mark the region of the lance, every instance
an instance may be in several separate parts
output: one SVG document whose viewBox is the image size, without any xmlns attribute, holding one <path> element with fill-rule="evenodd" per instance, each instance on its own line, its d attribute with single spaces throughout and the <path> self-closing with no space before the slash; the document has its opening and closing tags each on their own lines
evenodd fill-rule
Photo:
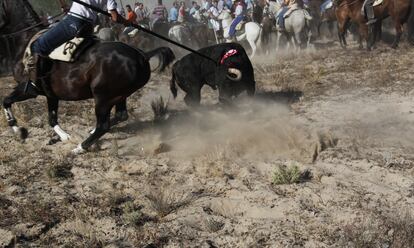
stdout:
<svg viewBox="0 0 414 248">
<path fill-rule="evenodd" d="M 196 54 L 204 58 L 214 62 L 217 66 L 218 62 L 211 58 L 191 48 L 181 44 L 163 36 L 145 28 L 135 24 L 131 23 L 130 25 L 135 28 L 136 28 L 141 31 L 145 32 L 163 40 L 164 40 L 177 46 L 191 52 Z M 87 3 L 83 2 L 80 0 L 72 0 L 72 2 L 75 2 L 88 8 L 98 13 L 100 13 L 106 16 L 111 17 L 111 14 L 97 7 Z"/>
</svg>

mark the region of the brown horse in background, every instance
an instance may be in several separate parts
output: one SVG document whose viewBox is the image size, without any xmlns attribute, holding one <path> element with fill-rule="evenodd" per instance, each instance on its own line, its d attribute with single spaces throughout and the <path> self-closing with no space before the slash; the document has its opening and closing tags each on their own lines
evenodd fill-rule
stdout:
<svg viewBox="0 0 414 248">
<path fill-rule="evenodd" d="M 411 6 L 411 0 L 383 0 L 383 3 L 374 7 L 374 11 L 377 22 L 374 26 L 371 33 L 369 32 L 369 28 L 366 24 L 367 20 L 361 11 L 364 0 L 343 0 L 336 4 L 336 14 L 338 25 L 338 33 L 341 45 L 345 48 L 346 44 L 345 35 L 350 20 L 358 24 L 360 37 L 359 42 L 362 49 L 362 39 L 367 40 L 367 50 L 371 49 L 377 39 L 381 29 L 381 21 L 387 17 L 390 16 L 394 22 L 396 32 L 396 36 L 392 45 L 393 49 L 397 47 L 402 34 L 402 25 L 407 22 L 410 14 Z"/>
</svg>

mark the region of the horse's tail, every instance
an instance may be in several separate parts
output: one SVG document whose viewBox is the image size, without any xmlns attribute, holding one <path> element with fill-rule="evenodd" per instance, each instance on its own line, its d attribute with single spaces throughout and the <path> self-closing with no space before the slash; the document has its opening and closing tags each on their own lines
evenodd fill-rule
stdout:
<svg viewBox="0 0 414 248">
<path fill-rule="evenodd" d="M 411 0 L 411 5 L 409 14 L 407 22 L 408 34 L 408 38 L 411 43 L 414 44 L 414 0 Z"/>
<path fill-rule="evenodd" d="M 178 97 L 177 96 L 176 78 L 175 71 L 175 66 L 174 64 L 172 71 L 172 77 L 170 81 L 170 90 L 173 95 L 174 98 Z"/>
<path fill-rule="evenodd" d="M 164 71 L 166 67 L 172 63 L 175 59 L 175 56 L 173 52 L 170 48 L 166 47 L 162 47 L 158 48 L 146 53 L 146 56 L 148 60 L 153 57 L 156 56 L 158 56 L 160 63 L 160 64 L 158 67 L 160 72 Z"/>
</svg>

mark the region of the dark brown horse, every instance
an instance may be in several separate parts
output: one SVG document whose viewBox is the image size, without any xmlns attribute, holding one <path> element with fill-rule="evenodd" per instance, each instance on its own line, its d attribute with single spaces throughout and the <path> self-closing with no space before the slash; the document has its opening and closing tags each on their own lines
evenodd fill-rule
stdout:
<svg viewBox="0 0 414 248">
<path fill-rule="evenodd" d="M 373 32 L 369 32 L 368 26 L 366 24 L 367 20 L 364 15 L 362 15 L 361 11 L 364 0 L 342 0 L 337 3 L 336 11 L 336 15 L 338 23 L 338 32 L 340 41 L 342 46 L 346 46 L 345 33 L 350 20 L 358 24 L 360 36 L 360 47 L 362 44 L 362 39 L 367 40 L 367 48 L 370 49 L 374 44 L 381 28 L 381 20 L 389 16 L 391 17 L 394 23 L 396 31 L 396 35 L 392 47 L 396 48 L 400 40 L 402 33 L 402 25 L 407 22 L 411 11 L 411 0 L 383 0 L 383 3 L 374 7 L 375 16 L 378 20 L 373 28 Z"/>
<path fill-rule="evenodd" d="M 92 134 L 75 149 L 74 153 L 80 153 L 85 151 L 110 129 L 111 124 L 110 117 L 110 111 L 115 105 L 116 111 L 114 123 L 127 119 L 126 104 L 126 98 L 147 83 L 151 74 L 149 62 L 149 57 L 160 55 L 161 71 L 174 60 L 174 56 L 170 48 L 160 48 L 148 53 L 143 52 L 120 42 L 100 42 L 95 40 L 93 45 L 80 54 L 75 62 L 71 63 L 42 59 L 38 66 L 40 66 L 41 85 L 38 89 L 38 94 L 47 96 L 49 115 L 49 123 L 62 140 L 68 139 L 69 135 L 59 127 L 57 113 L 59 100 L 76 101 L 92 98 L 95 100 L 96 127 Z M 30 36 L 41 28 L 36 28 L 26 32 L 18 32 L 37 23 L 39 19 L 27 0 L 1 0 L 0 5 L 0 35 L 10 48 L 4 56 L 9 64 L 14 64 L 21 56 Z M 9 126 L 17 133 L 26 139 L 27 133 L 26 129 L 18 127 L 11 108 L 13 103 L 36 97 L 36 95 L 28 94 L 25 89 L 26 83 L 20 82 L 14 91 L 4 99 L 3 104 Z M 7 35 L 15 32 L 19 33 L 12 35 Z M 10 44 L 14 40 L 14 45 Z"/>
</svg>

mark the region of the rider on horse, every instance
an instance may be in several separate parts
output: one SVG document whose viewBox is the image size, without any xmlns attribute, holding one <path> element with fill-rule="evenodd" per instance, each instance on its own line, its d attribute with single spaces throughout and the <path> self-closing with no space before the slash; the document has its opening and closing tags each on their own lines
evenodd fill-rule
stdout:
<svg viewBox="0 0 414 248">
<path fill-rule="evenodd" d="M 244 19 L 246 10 L 244 2 L 244 0 L 239 0 L 239 1 L 235 9 L 234 16 L 235 14 L 235 18 L 232 23 L 230 27 L 229 33 L 229 37 L 234 40 L 235 40 L 236 30 L 237 25 Z"/>
<path fill-rule="evenodd" d="M 296 1 L 297 0 L 283 0 L 283 6 L 281 10 L 279 12 L 277 16 L 277 20 L 278 28 L 280 31 L 284 31 L 285 29 L 285 16 L 289 15 L 292 11 L 292 10 L 297 9 L 298 5 Z"/>
<path fill-rule="evenodd" d="M 77 3 L 73 3 L 66 17 L 55 26 L 54 26 L 44 33 L 31 44 L 31 55 L 26 61 L 26 69 L 29 74 L 29 81 L 27 85 L 27 93 L 37 95 L 36 82 L 38 75 L 37 65 L 40 57 L 46 57 L 55 49 L 66 42 L 78 36 L 87 36 L 93 34 L 93 25 L 97 17 L 96 13 L 90 9 Z M 81 0 L 84 2 L 102 8 L 106 7 L 110 14 L 113 21 L 126 24 L 126 20 L 116 11 L 117 5 L 115 0 Z M 59 0 L 62 8 L 66 13 L 68 9 L 65 0 Z"/>
</svg>

